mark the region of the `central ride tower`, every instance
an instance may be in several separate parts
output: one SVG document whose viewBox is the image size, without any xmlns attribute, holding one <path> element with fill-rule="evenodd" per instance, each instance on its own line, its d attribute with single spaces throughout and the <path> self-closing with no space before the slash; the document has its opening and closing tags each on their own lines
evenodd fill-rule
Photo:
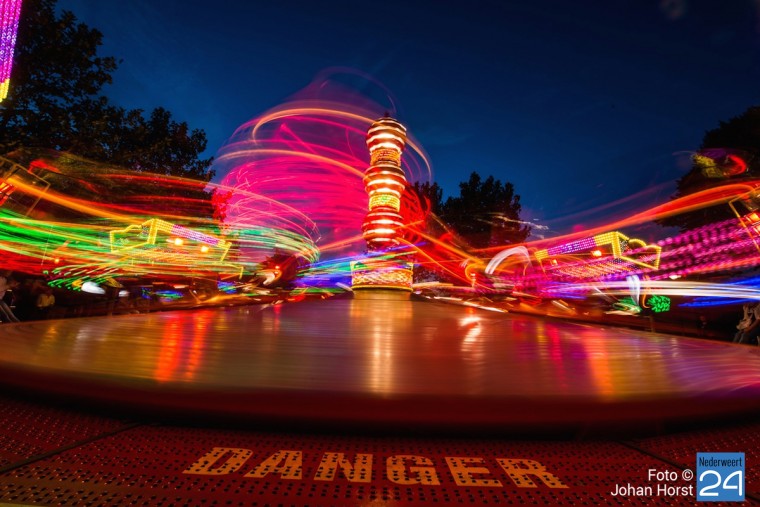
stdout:
<svg viewBox="0 0 760 507">
<path fill-rule="evenodd" d="M 401 156 L 406 144 L 406 128 L 387 114 L 373 123 L 368 130 L 366 140 L 370 155 L 370 166 L 365 172 L 364 183 L 369 199 L 369 209 L 362 226 L 362 234 L 367 244 L 367 254 L 362 260 L 351 262 L 352 278 L 352 289 L 390 289 L 412 291 L 413 267 L 409 250 L 403 241 L 405 224 L 401 212 L 402 197 L 407 183 L 401 164 Z"/>
</svg>

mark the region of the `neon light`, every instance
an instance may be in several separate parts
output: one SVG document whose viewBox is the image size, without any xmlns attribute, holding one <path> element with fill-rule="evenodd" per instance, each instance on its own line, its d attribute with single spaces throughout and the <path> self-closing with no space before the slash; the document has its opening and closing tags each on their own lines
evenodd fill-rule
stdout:
<svg viewBox="0 0 760 507">
<path fill-rule="evenodd" d="M 352 283 L 352 289 L 381 288 L 404 289 L 408 287 L 410 291 L 413 280 L 413 263 L 393 258 L 389 259 L 380 257 L 381 258 L 366 258 L 359 261 L 351 261 Z"/>
<path fill-rule="evenodd" d="M 756 211 L 760 206 L 760 188 L 756 187 L 750 191 L 729 201 L 729 205 L 732 210 L 739 220 L 739 222 L 752 240 L 757 250 L 760 251 L 760 230 L 756 225 L 760 220 L 760 216 Z M 743 206 L 743 210 L 737 209 L 738 204 Z"/>
<path fill-rule="evenodd" d="M 657 295 L 652 295 L 646 302 L 648 306 L 650 306 L 653 312 L 657 313 L 661 313 L 669 311 L 671 307 L 671 299 L 665 296 Z"/>
<path fill-rule="evenodd" d="M 35 207 L 44 193 L 48 190 L 50 184 L 27 170 L 23 167 L 6 158 L 0 157 L 0 205 L 7 209 L 11 209 L 19 214 L 28 215 Z M 11 197 L 15 192 L 15 197 Z"/>
<path fill-rule="evenodd" d="M 406 137 L 406 128 L 387 114 L 382 118 L 376 120 L 367 131 L 366 142 L 370 155 L 370 167 L 365 171 L 364 180 L 365 190 L 369 198 L 369 210 L 364 219 L 362 226 L 362 235 L 370 252 L 386 252 L 402 243 L 403 237 L 404 217 L 399 213 L 401 209 L 401 198 L 407 183 L 404 172 L 400 165 L 401 155 L 405 147 Z M 413 278 L 413 263 L 406 258 L 406 253 L 402 252 L 397 258 L 379 257 L 370 256 L 358 261 L 351 261 L 352 289 L 377 288 L 387 288 L 412 290 Z"/>
<path fill-rule="evenodd" d="M 395 207 L 406 184 L 406 178 L 399 164 L 400 158 L 405 146 L 406 128 L 396 120 L 386 115 L 373 123 L 367 131 L 366 141 L 371 157 L 371 166 L 366 170 L 364 179 L 365 189 L 370 197 L 369 208 L 362 227 L 362 234 L 370 251 L 380 250 L 391 244 L 397 244 L 401 235 L 400 230 L 404 219 L 398 214 L 399 208 Z M 384 225 L 379 228 L 374 224 Z"/>
<path fill-rule="evenodd" d="M 366 131 L 372 117 L 366 110 L 354 116 L 325 103 L 325 108 L 288 107 L 250 123 L 225 145 L 217 162 L 234 165 L 215 195 L 216 220 L 198 218 L 184 201 L 180 212 L 164 203 L 156 211 L 156 194 L 139 195 L 134 186 L 123 197 L 114 191 L 105 201 L 98 196 L 135 182 L 140 177 L 102 168 L 106 176 L 81 168 L 75 177 L 64 166 L 42 163 L 0 179 L 0 198 L 6 197 L 0 213 L 0 255 L 6 268 L 50 271 L 70 285 L 110 274 L 141 273 L 183 275 L 200 272 L 228 273 L 230 265 L 219 262 L 220 257 L 259 271 L 259 260 L 274 253 L 316 262 L 325 251 L 342 256 L 316 265 L 298 282 L 338 285 L 327 277 L 350 277 L 350 263 L 371 240 L 376 252 L 414 248 L 432 274 L 466 282 L 466 290 L 479 284 L 477 275 L 486 269 L 483 251 L 469 252 L 458 246 L 453 235 L 424 223 L 430 209 L 405 187 L 406 179 L 414 180 L 417 174 L 408 166 L 413 144 L 394 131 L 399 123 Z M 759 260 L 750 235 L 760 237 L 760 207 L 751 194 L 760 181 L 750 181 L 675 200 L 620 222 L 586 230 L 585 235 L 538 241 L 502 255 L 498 276 L 514 276 L 518 292 L 561 297 L 585 297 L 589 290 L 618 290 L 609 285 L 589 285 L 589 281 L 607 282 L 637 275 L 650 280 L 756 267 Z M 617 232 L 627 226 L 710 204 L 724 204 L 740 195 L 747 209 L 730 222 L 706 226 L 650 245 Z M 409 284 L 408 256 L 400 255 L 384 266 L 377 262 L 375 275 L 363 259 L 355 264 L 358 287 L 394 287 Z M 57 174 L 76 180 L 83 190 L 75 198 L 44 191 L 30 176 L 54 182 Z M 61 222 L 27 220 L 16 205 L 21 195 L 49 201 L 38 216 Z M 667 286 L 667 295 L 707 294 L 697 287 Z M 151 176 L 147 183 L 163 191 L 182 182 Z M 532 251 L 543 269 L 534 269 L 528 257 Z M 64 206 L 67 214 L 46 213 Z M 369 169 L 363 144 L 369 143 Z M 619 291 L 630 292 L 627 282 Z M 225 246 L 234 247 L 222 257 Z M 493 247 L 494 253 L 506 247 Z"/>
<path fill-rule="evenodd" d="M 21 4 L 21 0 L 0 0 L 0 103 L 7 97 L 9 89 L 11 72 L 13 61 L 13 54 L 16 43 Z"/>
<path fill-rule="evenodd" d="M 653 269 L 658 269 L 660 261 L 662 249 L 661 245 L 647 244 L 641 240 L 628 237 L 617 231 L 613 231 L 537 251 L 533 254 L 542 267 L 544 261 L 548 260 L 553 270 L 575 278 L 592 278 L 630 271 L 633 267 Z M 601 249 L 596 247 L 606 247 L 611 248 L 611 255 L 605 258 Z M 594 261 L 587 261 L 578 256 L 587 253 L 594 257 Z"/>
<path fill-rule="evenodd" d="M 0 181 L 0 206 L 2 206 L 8 199 L 15 189 L 14 186 L 4 181 Z"/>
<path fill-rule="evenodd" d="M 184 246 L 184 239 L 206 244 L 207 252 L 209 247 L 214 247 L 218 255 L 217 261 L 223 261 L 232 245 L 227 241 L 175 224 L 170 223 L 163 220 L 154 218 L 146 221 L 139 225 L 132 225 L 122 229 L 111 230 L 109 234 L 111 249 L 113 253 L 138 249 L 157 244 L 157 236 L 161 233 L 171 236 L 178 236 L 167 240 L 177 246 Z"/>
<path fill-rule="evenodd" d="M 369 205 L 369 209 L 371 209 L 379 207 L 384 206 L 392 208 L 397 211 L 401 210 L 400 209 L 400 199 L 391 195 L 385 194 L 380 195 L 375 195 L 370 197 Z"/>
</svg>

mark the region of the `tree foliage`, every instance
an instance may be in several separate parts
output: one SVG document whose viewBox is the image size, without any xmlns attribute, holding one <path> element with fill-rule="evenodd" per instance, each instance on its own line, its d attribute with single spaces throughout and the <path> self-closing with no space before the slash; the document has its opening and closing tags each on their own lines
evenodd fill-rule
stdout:
<svg viewBox="0 0 760 507">
<path fill-rule="evenodd" d="M 441 206 L 440 215 L 443 221 L 469 242 L 472 246 L 480 248 L 524 242 L 530 233 L 530 227 L 523 224 L 520 218 L 521 207 L 520 196 L 515 193 L 513 184 L 509 182 L 503 183 L 489 175 L 484 181 L 478 173 L 473 172 L 467 181 L 459 183 L 460 195 L 456 197 L 449 197 Z"/>
<path fill-rule="evenodd" d="M 442 188 L 436 183 L 424 182 L 425 183 L 416 182 L 410 187 L 417 195 L 424 210 L 439 216 L 442 210 L 443 200 L 442 198 L 443 194 Z"/>
<path fill-rule="evenodd" d="M 747 108 L 744 113 L 725 122 L 721 121 L 718 127 L 706 132 L 699 150 L 694 156 L 691 170 L 677 181 L 677 189 L 672 198 L 679 198 L 712 187 L 728 183 L 733 183 L 755 179 L 760 175 L 760 106 Z M 720 204 L 669 217 L 659 220 L 660 225 L 678 227 L 683 231 L 695 228 L 708 223 L 725 220 L 735 216 L 727 204 Z M 735 170 L 739 164 L 739 170 Z"/>
<path fill-rule="evenodd" d="M 160 107 L 145 116 L 142 110 L 128 110 L 112 104 L 101 94 L 103 86 L 112 82 L 112 73 L 118 68 L 114 57 L 100 57 L 97 50 L 102 43 L 102 33 L 78 21 L 72 12 L 65 11 L 58 17 L 55 11 L 56 0 L 25 0 L 22 8 L 9 95 L 0 106 L 0 154 L 23 148 L 45 148 L 68 152 L 97 161 L 122 166 L 128 169 L 192 178 L 208 182 L 213 176 L 210 159 L 200 159 L 199 155 L 206 149 L 206 136 L 202 130 L 191 130 L 186 123 L 173 120 L 170 112 Z"/>
</svg>

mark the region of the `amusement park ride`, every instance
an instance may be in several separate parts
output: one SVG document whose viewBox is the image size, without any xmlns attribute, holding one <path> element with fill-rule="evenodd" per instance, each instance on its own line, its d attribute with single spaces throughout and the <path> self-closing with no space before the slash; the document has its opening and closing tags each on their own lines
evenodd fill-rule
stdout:
<svg viewBox="0 0 760 507">
<path fill-rule="evenodd" d="M 151 265 L 161 265 L 153 271 L 191 274 L 209 272 L 242 273 L 242 266 L 226 262 L 232 243 L 215 235 L 169 221 L 171 217 L 147 218 L 138 214 L 120 211 L 118 201 L 105 195 L 107 189 L 99 185 L 98 175 L 92 174 L 89 182 L 64 173 L 46 163 L 35 161 L 27 168 L 2 157 L 0 161 L 0 200 L 1 226 L 9 257 L 5 265 L 16 270 L 46 271 L 54 280 L 75 267 L 88 267 L 93 277 L 103 272 L 125 276 L 149 270 Z M 54 187 L 63 180 L 79 188 L 77 197 L 68 196 Z"/>
<path fill-rule="evenodd" d="M 425 213 L 408 203 L 409 186 L 401 158 L 408 141 L 405 127 L 387 114 L 371 124 L 365 138 L 371 161 L 362 178 L 370 202 L 360 230 L 367 247 L 362 255 L 355 251 L 340 260 L 318 263 L 324 248 L 313 214 L 321 214 L 333 202 L 337 211 L 326 228 L 346 230 L 341 212 L 357 204 L 320 196 L 322 189 L 334 189 L 346 185 L 324 166 L 352 172 L 350 182 L 358 183 L 354 145 L 342 150 L 329 145 L 320 153 L 299 127 L 312 121 L 322 136 L 338 123 L 322 121 L 328 110 L 318 108 L 278 112 L 268 115 L 250 131 L 242 127 L 238 131 L 249 140 L 268 130 L 286 133 L 262 153 L 277 176 L 268 180 L 278 187 L 289 167 L 275 156 L 298 144 L 303 148 L 293 159 L 302 172 L 290 179 L 310 178 L 311 193 L 295 200 L 301 205 L 312 199 L 311 208 L 302 210 L 250 188 L 246 174 L 237 175 L 219 192 L 233 199 L 211 199 L 201 182 L 191 183 L 83 163 L 66 154 L 19 160 L 0 158 L 0 235 L 4 269 L 45 275 L 53 285 L 75 289 L 121 278 L 202 279 L 231 291 L 231 287 L 317 286 L 318 291 L 333 291 L 348 284 L 332 282 L 327 286 L 312 275 L 322 270 L 351 275 L 350 288 L 358 294 L 367 289 L 422 290 L 432 284 L 415 284 L 415 262 L 438 266 L 452 284 L 437 284 L 436 290 L 487 298 L 508 296 L 513 300 L 578 300 L 602 293 L 618 311 L 621 296 L 631 300 L 625 306 L 635 313 L 648 305 L 641 293 L 679 293 L 674 280 L 714 273 L 729 274 L 755 267 L 760 247 L 760 190 L 750 182 L 716 198 L 719 205 L 729 205 L 738 219 L 711 224 L 654 243 L 630 237 L 614 224 L 581 237 L 576 235 L 505 247 L 488 258 L 446 243 L 451 236 L 431 237 L 424 229 Z M 707 178 L 724 179 L 747 175 L 747 157 L 737 150 L 703 150 L 693 158 Z M 21 1 L 3 2 L 0 74 L 0 101 L 7 95 Z M 306 114 L 304 121 L 268 129 L 268 122 Z M 180 203 L 207 200 L 205 210 L 182 210 Z M 242 220 L 227 223 L 223 218 L 228 203 Z M 271 228 L 258 218 L 267 214 L 280 220 Z M 222 154 L 238 161 L 241 153 Z M 243 165 L 257 166 L 258 160 L 243 161 Z M 344 137 L 357 128 L 347 126 Z M 410 219 L 410 209 L 420 219 Z"/>
<path fill-rule="evenodd" d="M 662 205 L 625 220 L 575 234 L 483 250 L 470 249 L 450 231 L 434 232 L 420 198 L 407 182 L 420 180 L 409 161 L 419 149 L 398 120 L 319 108 L 312 102 L 272 112 L 240 128 L 215 159 L 233 166 L 219 185 L 114 168 L 58 153 L 13 153 L 0 158 L 0 268 L 40 279 L 72 299 L 86 291 L 106 295 L 111 310 L 117 295 L 133 296 L 150 282 L 149 296 L 172 301 L 191 291 L 200 309 L 182 312 L 130 311 L 121 317 L 36 320 L 2 325 L 0 451 L 0 501 L 30 505 L 460 505 L 693 504 L 695 452 L 747 457 L 747 498 L 758 502 L 757 446 L 758 348 L 631 329 L 507 312 L 556 307 L 569 310 L 594 300 L 608 313 L 640 315 L 668 310 L 671 296 L 736 295 L 741 291 L 729 282 L 757 267 L 760 253 L 760 186 L 749 180 Z M 702 205 L 730 207 L 736 216 L 656 241 L 640 239 L 638 224 Z M 719 165 L 706 160 L 711 177 L 728 178 L 745 173 L 743 159 L 733 152 Z M 10 40 L 8 27 L 17 21 L 20 0 L 0 0 L 0 14 L 15 14 L 14 22 L 2 24 L 0 44 Z M 8 59 L 0 64 L 0 101 L 8 87 Z M 321 300 L 340 291 L 347 297 L 282 305 L 316 293 Z M 652 474 L 664 474 L 656 495 L 633 491 L 653 488 Z M 720 420 L 727 424 L 717 432 L 697 425 Z M 745 285 L 744 299 L 760 299 L 760 291 Z M 536 432 L 543 436 L 533 444 L 521 437 Z"/>
<path fill-rule="evenodd" d="M 130 208 L 129 198 L 117 199 L 104 195 L 118 187 L 102 182 L 115 177 L 112 171 L 104 175 L 85 172 L 67 174 L 66 165 L 49 159 L 37 159 L 25 167 L 6 158 L 0 159 L 0 225 L 7 268 L 46 275 L 53 285 L 76 289 L 110 280 L 147 277 L 183 280 L 201 279 L 225 288 L 227 293 L 259 287 L 304 286 L 310 283 L 309 261 L 277 252 L 287 241 L 281 237 L 268 238 L 264 230 L 249 230 L 245 236 L 211 219 L 181 217 L 166 207 L 151 216 L 150 207 Z M 471 299 L 484 298 L 514 301 L 581 300 L 604 294 L 610 311 L 637 314 L 644 308 L 667 309 L 670 303 L 663 294 L 678 295 L 677 280 L 693 275 L 727 273 L 752 267 L 760 250 L 760 199 L 756 188 L 724 199 L 738 219 L 712 224 L 653 243 L 630 237 L 617 229 L 508 247 L 488 260 L 466 253 L 457 284 L 433 284 L 437 293 L 457 293 Z M 429 290 L 431 283 L 414 284 L 415 254 L 432 260 L 429 242 L 409 243 L 414 228 L 403 221 L 402 196 L 409 185 L 400 162 L 406 139 L 406 128 L 387 114 L 373 123 L 365 136 L 371 162 L 363 177 L 370 206 L 361 228 L 367 253 L 349 259 L 352 289 L 357 295 L 367 288 L 423 292 Z M 265 248 L 273 262 L 251 257 L 241 242 L 247 237 Z M 78 188 L 77 197 L 63 194 L 62 180 Z M 315 290 L 335 292 L 336 286 L 322 286 Z M 161 201 L 160 194 L 146 200 Z"/>
</svg>

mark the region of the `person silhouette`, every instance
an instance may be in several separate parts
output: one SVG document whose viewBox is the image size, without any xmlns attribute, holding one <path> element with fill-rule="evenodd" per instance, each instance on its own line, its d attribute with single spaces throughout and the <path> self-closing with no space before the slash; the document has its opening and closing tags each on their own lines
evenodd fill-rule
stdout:
<svg viewBox="0 0 760 507">
<path fill-rule="evenodd" d="M 741 325 L 744 329 L 739 328 L 740 335 L 738 332 L 734 340 L 735 343 L 745 344 L 743 343 L 752 344 L 756 343 L 760 334 L 760 301 L 756 305 L 751 306 L 749 310 L 745 308 L 749 305 L 744 305 L 743 310 L 745 311 L 745 315 L 749 314 L 751 321 L 747 326 L 746 322 L 749 322 L 744 317 L 737 327 L 738 329 Z"/>
<path fill-rule="evenodd" d="M 0 321 L 5 322 L 19 322 L 19 319 L 15 315 L 10 307 L 5 300 L 10 293 L 18 284 L 15 280 L 4 275 L 0 274 Z"/>
</svg>

